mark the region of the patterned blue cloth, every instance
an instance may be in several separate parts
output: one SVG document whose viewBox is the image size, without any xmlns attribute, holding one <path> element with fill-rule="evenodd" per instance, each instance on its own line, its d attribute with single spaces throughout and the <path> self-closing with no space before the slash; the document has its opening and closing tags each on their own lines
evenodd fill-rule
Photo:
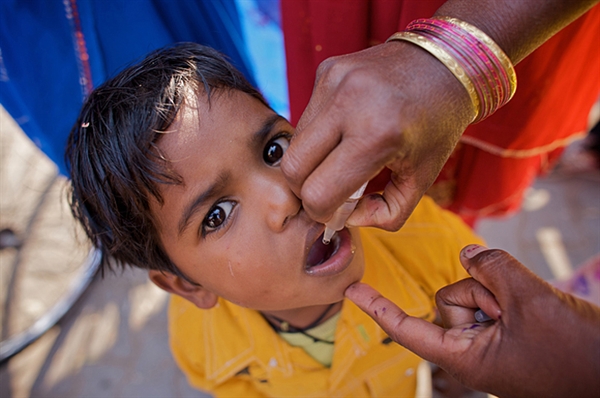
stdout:
<svg viewBox="0 0 600 398">
<path fill-rule="evenodd" d="M 64 150 L 66 140 L 87 93 L 126 66 L 140 59 L 153 50 L 175 42 L 193 41 L 210 46 L 226 54 L 234 65 L 255 85 L 254 79 L 234 0 L 28 0 L 0 0 L 0 101 L 25 132 L 58 166 L 65 175 Z"/>
</svg>

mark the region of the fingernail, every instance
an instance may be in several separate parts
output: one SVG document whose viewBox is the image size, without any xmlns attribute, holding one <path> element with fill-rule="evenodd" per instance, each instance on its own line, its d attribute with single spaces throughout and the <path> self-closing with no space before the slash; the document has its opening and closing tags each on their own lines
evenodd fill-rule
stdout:
<svg viewBox="0 0 600 398">
<path fill-rule="evenodd" d="M 482 252 L 488 250 L 488 248 L 484 246 L 475 244 L 467 246 L 461 251 L 461 255 L 469 259 L 473 258 L 473 257 Z"/>
</svg>

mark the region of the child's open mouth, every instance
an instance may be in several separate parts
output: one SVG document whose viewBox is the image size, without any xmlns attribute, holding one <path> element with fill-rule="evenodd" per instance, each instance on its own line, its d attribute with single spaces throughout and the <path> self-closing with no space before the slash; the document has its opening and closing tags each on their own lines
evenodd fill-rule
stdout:
<svg viewBox="0 0 600 398">
<path fill-rule="evenodd" d="M 328 276 L 338 274 L 347 268 L 350 264 L 354 254 L 351 236 L 349 230 L 345 228 L 333 235 L 332 239 L 328 245 L 322 244 L 323 234 L 320 235 L 309 248 L 306 260 L 305 269 L 306 273 L 313 276 Z"/>
<path fill-rule="evenodd" d="M 308 254 L 306 263 L 307 269 L 317 266 L 327 261 L 331 256 L 337 252 L 340 243 L 340 239 L 338 233 L 335 233 L 332 238 L 328 245 L 322 244 L 323 237 L 322 233 L 312 246 Z"/>
</svg>

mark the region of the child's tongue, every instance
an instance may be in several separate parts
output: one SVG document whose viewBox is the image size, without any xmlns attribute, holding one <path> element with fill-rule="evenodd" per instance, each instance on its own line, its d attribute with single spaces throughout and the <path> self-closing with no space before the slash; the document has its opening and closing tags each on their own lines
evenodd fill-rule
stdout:
<svg viewBox="0 0 600 398">
<path fill-rule="evenodd" d="M 332 256 L 336 249 L 337 245 L 337 237 L 335 234 L 333 238 L 329 245 L 324 245 L 322 242 L 322 237 L 321 235 L 312 246 L 308 254 L 307 259 L 307 269 L 321 264 L 326 261 Z"/>
</svg>

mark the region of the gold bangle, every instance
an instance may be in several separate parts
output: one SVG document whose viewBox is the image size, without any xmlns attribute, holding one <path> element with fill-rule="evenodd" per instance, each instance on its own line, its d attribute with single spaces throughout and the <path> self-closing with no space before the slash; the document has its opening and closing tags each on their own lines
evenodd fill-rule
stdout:
<svg viewBox="0 0 600 398">
<path fill-rule="evenodd" d="M 395 33 L 390 38 L 386 39 L 386 43 L 394 40 L 410 42 L 424 49 L 444 64 L 451 73 L 457 78 L 467 91 L 471 99 L 474 111 L 474 115 L 471 120 L 472 123 L 480 113 L 480 101 L 475 89 L 474 85 L 462 66 L 445 50 L 432 41 L 421 35 L 404 31 Z"/>
<path fill-rule="evenodd" d="M 501 63 L 508 76 L 508 78 L 510 85 L 510 95 L 507 101 L 511 99 L 516 91 L 517 83 L 516 73 L 513 65 L 510 59 L 497 43 L 485 33 L 473 25 L 453 17 L 443 16 L 435 16 L 434 19 L 444 20 L 460 27 L 472 35 L 487 46 L 490 51 L 492 51 Z"/>
</svg>

